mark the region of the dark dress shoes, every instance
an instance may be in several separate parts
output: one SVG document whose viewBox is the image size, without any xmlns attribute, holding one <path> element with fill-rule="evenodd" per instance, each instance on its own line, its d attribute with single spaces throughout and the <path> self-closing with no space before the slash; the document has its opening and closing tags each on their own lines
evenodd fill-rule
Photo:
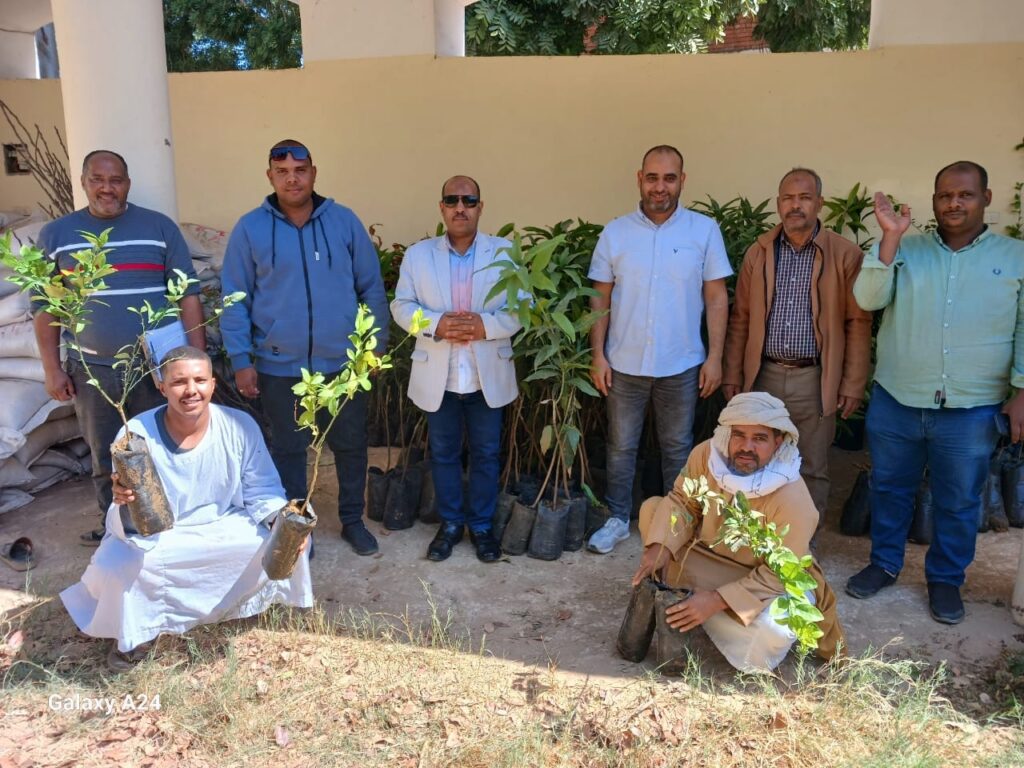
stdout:
<svg viewBox="0 0 1024 768">
<path fill-rule="evenodd" d="M 499 543 L 494 537 L 491 529 L 487 529 L 475 532 L 470 530 L 470 538 L 476 549 L 476 553 L 477 557 L 480 561 L 485 563 L 497 561 L 502 555 L 501 548 Z"/>
<path fill-rule="evenodd" d="M 464 529 L 464 524 L 442 523 L 433 539 L 428 547 L 427 558 L 432 561 L 442 561 L 449 558 L 455 545 L 462 540 Z"/>
</svg>

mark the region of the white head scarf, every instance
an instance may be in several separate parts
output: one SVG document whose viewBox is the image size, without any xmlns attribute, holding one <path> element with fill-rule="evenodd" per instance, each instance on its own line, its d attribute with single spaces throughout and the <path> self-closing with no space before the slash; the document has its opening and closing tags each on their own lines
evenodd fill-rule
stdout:
<svg viewBox="0 0 1024 768">
<path fill-rule="evenodd" d="M 750 499 L 766 495 L 799 478 L 801 461 L 797 447 L 799 434 L 783 402 L 768 393 L 760 392 L 749 392 L 734 396 L 720 414 L 719 423 L 712 438 L 708 469 L 720 487 L 734 496 L 740 490 Z M 765 466 L 750 475 L 740 475 L 728 466 L 728 454 L 731 428 L 736 425 L 760 425 L 779 430 L 784 433 L 783 441 Z"/>
</svg>

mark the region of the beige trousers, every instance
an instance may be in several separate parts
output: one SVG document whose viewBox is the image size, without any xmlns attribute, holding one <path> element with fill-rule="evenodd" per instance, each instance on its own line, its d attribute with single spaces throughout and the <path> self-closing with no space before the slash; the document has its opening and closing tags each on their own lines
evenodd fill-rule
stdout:
<svg viewBox="0 0 1024 768">
<path fill-rule="evenodd" d="M 822 401 L 820 388 L 821 374 L 820 365 L 803 368 L 787 368 L 765 360 L 754 383 L 753 390 L 766 392 L 782 400 L 799 432 L 798 450 L 801 456 L 801 474 L 806 484 L 819 515 L 818 529 L 822 526 L 827 509 L 829 492 L 828 453 L 835 436 L 835 414 L 821 415 Z"/>
</svg>

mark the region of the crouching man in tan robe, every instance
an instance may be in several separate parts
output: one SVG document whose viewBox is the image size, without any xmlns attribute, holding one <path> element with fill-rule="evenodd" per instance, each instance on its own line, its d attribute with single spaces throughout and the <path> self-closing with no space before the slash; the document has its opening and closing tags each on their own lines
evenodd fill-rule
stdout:
<svg viewBox="0 0 1024 768">
<path fill-rule="evenodd" d="M 640 510 L 639 526 L 645 548 L 633 584 L 657 572 L 668 586 L 692 588 L 694 595 L 666 611 L 669 625 L 684 633 L 702 625 L 710 639 L 735 668 L 750 672 L 769 672 L 779 665 L 791 648 L 796 637 L 769 614 L 770 604 L 784 592 L 781 582 L 748 547 L 733 552 L 724 544 L 715 544 L 724 520 L 710 508 L 707 516 L 683 493 L 683 478 L 706 476 L 710 489 L 730 500 L 740 490 L 768 522 L 775 522 L 778 532 L 789 526 L 783 543 L 799 557 L 809 554 L 809 543 L 818 523 L 818 513 L 799 471 L 798 434 L 782 401 L 766 393 L 754 392 L 736 395 L 722 412 L 713 438 L 695 447 L 669 496 L 646 499 Z M 819 625 L 825 635 L 819 639 L 818 654 L 826 660 L 836 654 L 843 637 L 836 611 L 836 600 L 816 562 L 809 571 L 818 584 L 812 599 L 825 618 Z"/>
</svg>

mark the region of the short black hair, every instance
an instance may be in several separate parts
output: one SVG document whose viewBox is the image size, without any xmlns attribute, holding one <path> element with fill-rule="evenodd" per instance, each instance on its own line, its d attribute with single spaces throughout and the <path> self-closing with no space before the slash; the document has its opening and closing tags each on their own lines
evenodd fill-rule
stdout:
<svg viewBox="0 0 1024 768">
<path fill-rule="evenodd" d="M 443 182 L 441 192 L 441 196 L 443 197 L 445 193 L 444 191 L 448 183 L 449 183 L 457 179 L 465 179 L 471 182 L 476 189 L 477 195 L 478 198 L 482 198 L 481 188 L 478 182 L 474 178 L 464 174 L 457 174 L 450 177 Z"/>
<path fill-rule="evenodd" d="M 649 156 L 653 154 L 673 154 L 679 159 L 681 171 L 684 166 L 684 159 L 682 154 L 676 147 L 665 144 L 664 144 L 651 147 L 643 156 L 641 167 L 642 168 Z"/>
<path fill-rule="evenodd" d="M 965 160 L 961 160 L 950 164 L 939 170 L 935 177 L 933 190 L 937 188 L 938 182 L 941 176 L 948 171 L 972 171 L 978 175 L 981 183 L 981 187 L 983 191 L 988 189 L 988 173 L 986 169 L 976 162 Z"/>
<path fill-rule="evenodd" d="M 212 361 L 209 355 L 204 351 L 188 345 L 183 345 L 171 349 L 165 353 L 160 361 L 159 366 L 161 370 L 170 364 L 183 360 L 200 361 L 206 362 L 212 373 Z"/>
<path fill-rule="evenodd" d="M 296 147 L 305 149 L 308 154 L 308 159 L 311 165 L 313 164 L 313 160 L 312 155 L 308 148 L 300 141 L 293 139 L 284 139 L 275 143 L 270 149 L 271 150 L 283 147 Z M 268 168 L 273 165 L 268 153 Z"/>
<path fill-rule="evenodd" d="M 815 183 L 816 193 L 819 197 L 822 195 L 823 185 L 821 178 L 816 171 L 809 168 L 797 166 L 793 168 L 789 171 L 780 179 L 779 188 L 781 188 L 782 184 L 791 176 L 799 174 L 803 174 L 811 176 Z"/>
<path fill-rule="evenodd" d="M 83 175 L 87 173 L 87 170 L 90 160 L 99 155 L 109 155 L 114 157 L 122 164 L 125 176 L 128 177 L 128 167 L 126 161 L 123 156 L 118 153 L 111 150 L 103 149 L 98 149 L 89 152 L 84 158 L 82 166 L 82 171 Z"/>
</svg>

